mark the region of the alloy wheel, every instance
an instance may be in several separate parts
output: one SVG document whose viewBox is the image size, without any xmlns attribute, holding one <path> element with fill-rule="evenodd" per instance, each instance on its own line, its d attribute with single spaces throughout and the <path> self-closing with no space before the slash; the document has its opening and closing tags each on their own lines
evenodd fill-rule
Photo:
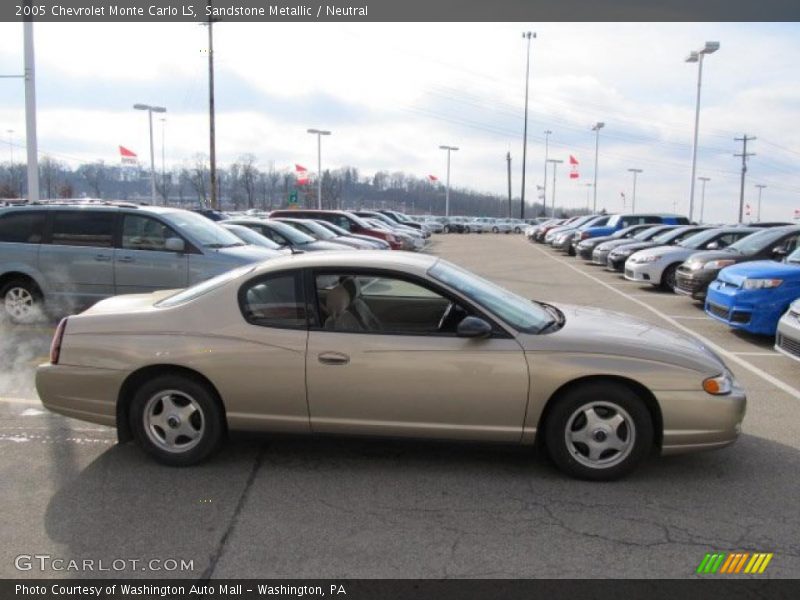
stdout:
<svg viewBox="0 0 800 600">
<path fill-rule="evenodd" d="M 585 404 L 574 411 L 567 421 L 564 433 L 567 447 L 571 455 L 578 463 L 593 469 L 603 469 L 613 467 L 624 461 L 632 451 L 636 438 L 636 430 L 634 422 L 628 412 L 615 403 L 604 401 L 596 401 Z"/>
<path fill-rule="evenodd" d="M 163 390 L 153 395 L 146 403 L 144 413 L 144 429 L 150 441 L 158 447 L 168 452 L 175 453 L 183 453 L 195 447 L 202 440 L 205 430 L 205 418 L 201 406 L 193 397 L 186 393 L 178 390 Z"/>
<path fill-rule="evenodd" d="M 21 322 L 31 319 L 34 316 L 36 301 L 32 293 L 27 289 L 23 287 L 13 287 L 8 289 L 4 297 L 4 307 L 6 314 L 10 316 L 14 321 Z"/>
</svg>

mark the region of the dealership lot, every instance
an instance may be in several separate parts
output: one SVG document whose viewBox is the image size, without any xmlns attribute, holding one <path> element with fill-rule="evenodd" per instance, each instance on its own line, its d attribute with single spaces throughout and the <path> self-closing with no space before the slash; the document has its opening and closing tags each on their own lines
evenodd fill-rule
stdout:
<svg viewBox="0 0 800 600">
<path fill-rule="evenodd" d="M 795 362 L 772 351 L 772 341 L 735 333 L 705 317 L 699 306 L 685 298 L 640 285 L 513 235 L 439 235 L 430 250 L 529 297 L 563 303 L 588 304 L 629 313 L 658 325 L 694 331 L 722 354 L 750 395 L 741 441 L 729 448 L 711 453 L 656 459 L 623 481 L 604 485 L 568 479 L 528 449 L 501 446 L 344 439 L 248 438 L 227 446 L 212 462 L 189 469 L 168 469 L 149 460 L 132 445 L 116 446 L 114 431 L 43 412 L 32 388 L 32 366 L 46 353 L 51 327 L 3 327 L 1 349 L 4 360 L 0 382 L 0 497 L 5 513 L 0 532 L 5 542 L 0 550 L 0 576 L 106 576 L 113 560 L 141 560 L 134 568 L 127 561 L 121 574 L 150 577 L 690 577 L 706 552 L 744 550 L 776 553 L 764 576 L 795 578 L 800 571 L 800 519 L 796 506 L 800 485 L 795 475 L 800 467 L 800 370 Z M 75 561 L 94 560 L 94 571 L 16 570 L 15 556 L 41 554 Z M 190 572 L 157 570 L 171 561 L 193 561 Z"/>
</svg>

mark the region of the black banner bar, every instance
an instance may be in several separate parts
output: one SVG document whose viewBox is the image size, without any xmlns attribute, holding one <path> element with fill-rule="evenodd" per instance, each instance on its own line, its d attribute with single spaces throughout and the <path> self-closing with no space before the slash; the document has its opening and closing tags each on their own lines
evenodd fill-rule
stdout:
<svg viewBox="0 0 800 600">
<path fill-rule="evenodd" d="M 187 580 L 83 580 L 73 579 L 51 580 L 0 580 L 0 597 L 4 600 L 85 600 L 101 598 L 107 600 L 214 600 L 221 599 L 236 600 L 318 598 L 357 600 L 600 600 L 620 598 L 627 600 L 671 600 L 686 598 L 694 600 L 734 600 L 745 599 L 796 600 L 800 595 L 800 580 L 768 580 L 755 577 L 711 577 L 694 580 L 451 580 L 260 580 L 256 579 L 195 581 Z"/>
<path fill-rule="evenodd" d="M 735 22 L 800 21 L 800 2 L 796 0 L 629 0 L 334 0 L 311 2 L 284 0 L 107 0 L 4 0 L 0 4 L 0 21 L 99 22 L 181 22 L 206 21 L 210 18 L 242 22 L 578 22 L 689 22 L 706 21 Z"/>
</svg>

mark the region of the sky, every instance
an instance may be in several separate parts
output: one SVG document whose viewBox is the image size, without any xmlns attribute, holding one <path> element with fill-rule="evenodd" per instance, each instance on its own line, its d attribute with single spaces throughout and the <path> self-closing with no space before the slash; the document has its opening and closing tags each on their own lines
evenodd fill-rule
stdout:
<svg viewBox="0 0 800 600">
<path fill-rule="evenodd" d="M 494 23 L 475 24 L 277 23 L 219 23 L 214 26 L 218 161 L 224 165 L 251 153 L 262 168 L 292 169 L 295 163 L 316 169 L 316 138 L 305 131 L 312 126 L 333 131 L 323 142 L 323 168 L 355 166 L 365 176 L 383 169 L 446 179 L 446 157 L 439 145 L 459 146 L 452 158 L 452 186 L 506 195 L 506 152 L 511 152 L 514 196 L 520 192 L 526 49 L 521 31 L 536 31 L 531 50 L 526 196 L 533 199 L 545 176 L 544 130 L 550 130 L 548 157 L 565 161 L 556 170 L 556 204 L 572 208 L 585 207 L 594 173 L 595 136 L 590 127 L 600 120 L 597 205 L 613 212 L 632 209 L 632 168 L 643 169 L 637 180 L 636 210 L 688 212 L 698 64 L 685 63 L 686 56 L 709 40 L 720 41 L 720 51 L 705 57 L 697 175 L 710 178 L 705 193 L 704 220 L 735 222 L 738 212 L 742 144 L 733 140 L 745 134 L 758 137 L 750 145 L 745 197 L 755 219 L 759 184 L 764 184 L 761 219 L 790 220 L 800 203 L 800 24 Z M 39 150 L 74 167 L 84 161 L 119 162 L 118 144 L 134 150 L 146 165 L 149 149 L 146 113 L 131 109 L 134 102 L 167 106 L 166 122 L 156 121 L 154 137 L 159 164 L 163 136 L 167 167 L 193 163 L 197 153 L 208 154 L 207 29 L 198 24 L 78 24 L 36 23 L 35 28 Z M 0 79 L 0 162 L 24 153 L 24 90 L 20 79 Z M 0 23 L 0 75 L 22 72 L 22 24 Z M 569 155 L 579 160 L 579 178 L 569 179 Z M 547 169 L 548 203 L 552 201 L 553 165 Z M 694 217 L 698 218 L 701 192 L 698 182 Z"/>
</svg>

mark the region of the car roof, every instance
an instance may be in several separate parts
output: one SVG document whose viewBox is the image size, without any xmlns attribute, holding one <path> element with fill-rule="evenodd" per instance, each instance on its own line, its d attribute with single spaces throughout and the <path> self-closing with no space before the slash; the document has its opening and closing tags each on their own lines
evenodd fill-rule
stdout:
<svg viewBox="0 0 800 600">
<path fill-rule="evenodd" d="M 399 251 L 388 252 L 380 250 L 363 250 L 357 251 L 347 250 L 343 251 L 311 252 L 307 253 L 302 252 L 271 259 L 258 265 L 257 272 L 264 273 L 292 268 L 326 267 L 345 268 L 393 269 L 421 274 L 426 272 L 440 259 L 432 255 Z"/>
<path fill-rule="evenodd" d="M 49 202 L 45 203 L 34 203 L 4 207 L 0 207 L 0 213 L 11 210 L 18 211 L 31 211 L 78 210 L 119 211 L 123 209 L 130 209 L 152 214 L 166 214 L 185 211 L 185 209 L 147 205 L 141 205 L 133 203 L 123 202 Z"/>
</svg>

